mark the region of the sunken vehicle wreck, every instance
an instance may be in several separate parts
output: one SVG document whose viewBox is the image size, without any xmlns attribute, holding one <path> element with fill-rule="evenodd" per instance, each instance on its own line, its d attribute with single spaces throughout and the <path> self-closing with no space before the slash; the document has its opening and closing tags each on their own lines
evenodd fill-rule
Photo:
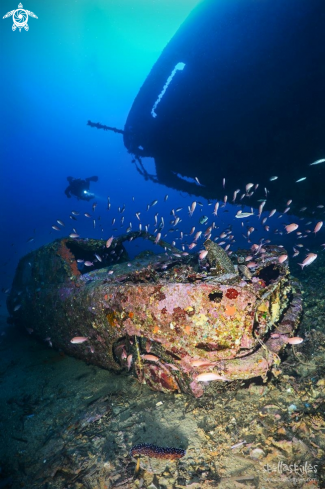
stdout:
<svg viewBox="0 0 325 489">
<path fill-rule="evenodd" d="M 213 373 L 221 382 L 267 375 L 272 368 L 280 363 L 279 354 L 298 325 L 302 309 L 300 284 L 290 276 L 287 261 L 282 262 L 283 248 L 275 246 L 265 246 L 254 258 L 255 268 L 248 270 L 244 263 L 249 251 L 237 251 L 230 259 L 224 250 L 212 241 L 205 241 L 206 256 L 200 261 L 197 255 L 184 254 L 161 240 L 158 244 L 163 247 L 159 256 L 145 251 L 130 262 L 122 242 L 141 237 L 154 241 L 155 237 L 142 232 L 133 232 L 115 239 L 109 251 L 120 257 L 119 262 L 111 263 L 103 240 L 59 239 L 28 254 L 20 260 L 7 304 L 12 320 L 16 325 L 26 329 L 41 340 L 46 341 L 70 355 L 115 372 L 131 370 L 141 383 L 145 383 L 153 389 L 165 392 L 186 392 L 198 397 L 205 392 L 199 377 L 203 373 Z M 91 271 L 79 270 L 78 260 L 89 260 L 95 253 L 103 259 L 94 263 Z M 87 341 L 77 344 L 70 341 L 76 337 L 86 337 Z"/>
</svg>

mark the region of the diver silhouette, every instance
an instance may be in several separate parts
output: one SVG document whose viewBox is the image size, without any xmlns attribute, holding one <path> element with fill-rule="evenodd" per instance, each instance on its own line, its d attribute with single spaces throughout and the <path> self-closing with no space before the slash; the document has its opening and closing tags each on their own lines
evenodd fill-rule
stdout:
<svg viewBox="0 0 325 489">
<path fill-rule="evenodd" d="M 68 198 L 71 198 L 72 195 L 76 196 L 78 200 L 84 200 L 88 201 L 94 198 L 94 194 L 89 191 L 90 181 L 97 182 L 98 180 L 98 176 L 94 176 L 83 179 L 79 179 L 81 178 L 76 179 L 70 176 L 67 179 L 70 185 L 65 189 L 65 193 Z"/>
</svg>

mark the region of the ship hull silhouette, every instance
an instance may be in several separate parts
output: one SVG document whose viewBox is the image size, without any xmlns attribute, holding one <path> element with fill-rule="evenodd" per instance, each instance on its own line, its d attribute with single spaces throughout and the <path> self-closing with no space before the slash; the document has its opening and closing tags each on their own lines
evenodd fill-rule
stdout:
<svg viewBox="0 0 325 489">
<path fill-rule="evenodd" d="M 325 81 L 325 3 L 321 0 L 310 2 L 304 0 L 226 1 L 205 0 L 194 9 L 165 48 L 149 74 L 133 103 L 124 128 L 124 142 L 127 149 L 142 160 L 137 168 L 146 177 L 173 188 L 210 199 L 223 197 L 222 179 L 226 178 L 228 193 L 243 188 L 247 182 L 259 183 L 259 188 L 249 205 L 264 197 L 267 187 L 269 201 L 276 206 L 285 205 L 285 200 L 292 199 L 295 206 L 315 206 L 322 201 L 325 164 L 309 166 L 313 161 L 325 157 L 324 123 L 325 103 L 324 91 Z M 153 157 L 156 164 L 156 176 L 150 176 L 145 169 L 145 157 Z M 296 183 L 303 176 L 307 179 Z"/>
</svg>

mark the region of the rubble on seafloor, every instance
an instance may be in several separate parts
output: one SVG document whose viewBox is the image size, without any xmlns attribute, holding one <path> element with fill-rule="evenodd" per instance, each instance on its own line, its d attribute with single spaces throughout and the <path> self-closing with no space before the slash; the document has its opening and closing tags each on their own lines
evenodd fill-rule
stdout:
<svg viewBox="0 0 325 489">
<path fill-rule="evenodd" d="M 303 343 L 288 347 L 282 354 L 282 362 L 264 379 L 237 380 L 229 384 L 211 382 L 204 386 L 204 395 L 198 398 L 182 393 L 165 393 L 153 391 L 124 372 L 117 375 L 50 350 L 43 350 L 37 358 L 44 356 L 48 359 L 43 372 L 36 366 L 34 370 L 35 355 L 22 354 L 16 341 L 11 354 L 17 357 L 9 359 L 5 342 L 10 342 L 10 333 L 3 341 L 0 367 L 2 374 L 3 393 L 7 391 L 24 369 L 26 377 L 9 399 L 1 398 L 4 405 L 3 414 L 10 413 L 10 425 L 2 423 L 1 436 L 6 448 L 1 450 L 2 474 L 10 480 L 8 487 L 38 489 L 88 489 L 134 488 L 155 489 L 167 488 L 272 489 L 280 487 L 310 489 L 325 487 L 325 335 L 323 318 L 325 313 L 325 257 L 319 255 L 317 267 L 296 272 L 303 286 L 304 312 L 297 334 L 304 339 Z M 134 458 L 130 455 L 131 448 L 140 443 L 150 443 L 163 447 L 174 447 L 186 450 L 186 455 L 178 460 L 172 460 L 146 457 Z M 23 348 L 38 348 L 36 341 L 26 336 Z"/>
</svg>

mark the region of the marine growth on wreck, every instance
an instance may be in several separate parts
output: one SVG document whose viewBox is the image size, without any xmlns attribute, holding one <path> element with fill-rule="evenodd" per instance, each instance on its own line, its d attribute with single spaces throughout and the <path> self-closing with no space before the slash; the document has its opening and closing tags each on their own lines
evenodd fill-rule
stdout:
<svg viewBox="0 0 325 489">
<path fill-rule="evenodd" d="M 132 372 L 140 383 L 145 383 L 155 390 L 166 392 L 186 392 L 198 397 L 204 394 L 204 381 L 213 379 L 224 383 L 261 376 L 265 380 L 269 371 L 280 363 L 279 355 L 298 325 L 302 309 L 300 283 L 290 276 L 287 261 L 282 262 L 283 248 L 275 246 L 264 246 L 262 253 L 256 255 L 253 269 L 248 270 L 244 263 L 249 251 L 239 250 L 230 257 L 220 246 L 208 239 L 203 243 L 208 254 L 201 260 L 160 240 L 159 245 L 165 248 L 159 255 L 144 252 L 130 262 L 122 242 L 142 237 L 155 242 L 156 237 L 143 232 L 133 232 L 115 239 L 111 246 L 119 262 L 106 257 L 94 264 L 91 271 L 78 269 L 78 259 L 105 251 L 105 242 L 101 240 L 73 239 L 59 239 L 22 258 L 19 264 L 7 306 L 15 323 L 25 328 L 32 327 L 36 336 L 43 340 L 47 338 L 55 348 L 99 366 L 119 372 L 126 370 Z M 15 309 L 18 291 L 22 291 L 19 299 L 22 307 Z"/>
</svg>

